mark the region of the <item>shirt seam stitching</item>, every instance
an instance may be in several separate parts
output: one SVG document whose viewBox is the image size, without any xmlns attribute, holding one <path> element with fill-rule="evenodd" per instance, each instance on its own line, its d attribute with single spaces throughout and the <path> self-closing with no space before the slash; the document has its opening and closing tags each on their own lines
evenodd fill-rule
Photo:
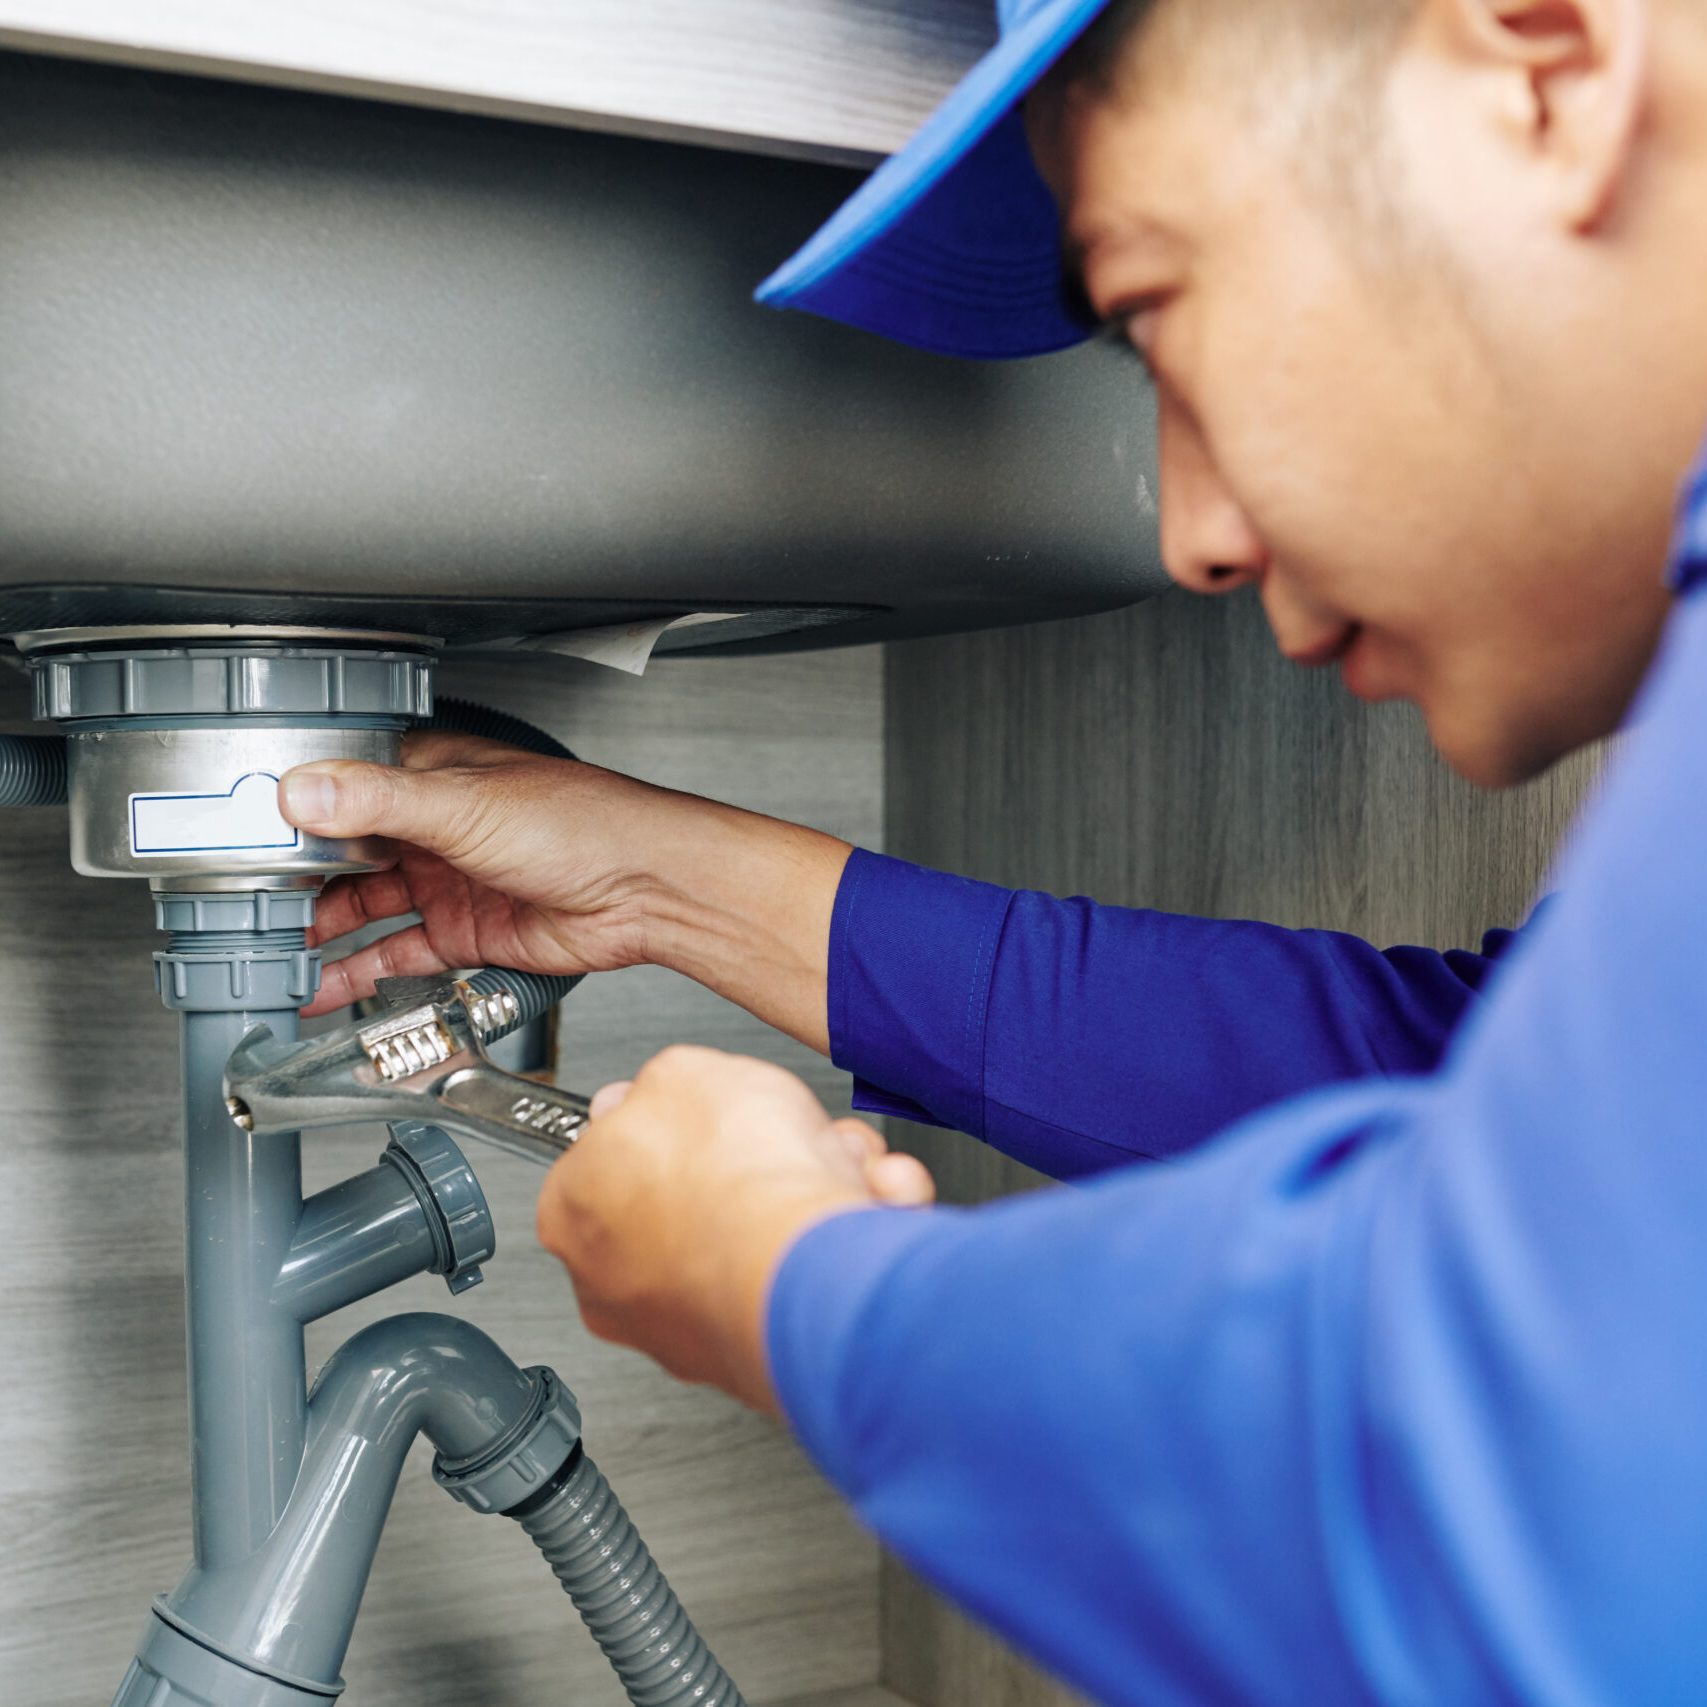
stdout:
<svg viewBox="0 0 1707 1707">
<path fill-rule="evenodd" d="M 969 992 L 963 1048 L 968 1074 L 974 1089 L 972 1108 L 976 1122 L 971 1133 L 983 1142 L 988 1128 L 986 1080 L 987 1070 L 988 1022 L 994 963 L 1014 899 L 1014 892 L 1008 889 L 1000 906 L 981 932 L 972 986 Z"/>
</svg>

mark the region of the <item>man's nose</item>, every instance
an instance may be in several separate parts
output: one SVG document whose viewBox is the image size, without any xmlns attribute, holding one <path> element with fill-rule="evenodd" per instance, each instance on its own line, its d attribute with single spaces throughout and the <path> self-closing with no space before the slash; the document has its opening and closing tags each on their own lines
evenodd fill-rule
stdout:
<svg viewBox="0 0 1707 1707">
<path fill-rule="evenodd" d="M 1160 527 L 1162 556 L 1166 570 L 1176 582 L 1194 592 L 1218 595 L 1261 580 L 1268 565 L 1268 551 L 1257 531 L 1220 476 L 1199 429 L 1181 411 L 1164 403 L 1159 416 Z"/>
</svg>

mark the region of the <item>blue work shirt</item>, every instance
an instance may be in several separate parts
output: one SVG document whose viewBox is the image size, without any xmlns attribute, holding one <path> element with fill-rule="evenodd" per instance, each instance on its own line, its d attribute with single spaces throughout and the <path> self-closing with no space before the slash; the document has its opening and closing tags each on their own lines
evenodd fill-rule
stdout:
<svg viewBox="0 0 1707 1707">
<path fill-rule="evenodd" d="M 1485 957 L 1375 950 L 1346 936 L 1193 920 L 1011 892 L 858 853 L 837 896 L 829 983 L 833 1054 L 863 1082 L 862 1102 L 962 1127 L 1077 1185 L 981 1208 L 848 1212 L 807 1231 L 783 1261 L 769 1303 L 768 1346 L 781 1405 L 818 1464 L 878 1534 L 924 1575 L 1079 1688 L 1109 1703 L 1570 1704 L 1707 1703 L 1707 734 L 1707 479 L 1687 502 L 1672 576 L 1680 594 L 1624 753 L 1557 875 L 1560 890 L 1517 941 L 1496 937 Z"/>
</svg>

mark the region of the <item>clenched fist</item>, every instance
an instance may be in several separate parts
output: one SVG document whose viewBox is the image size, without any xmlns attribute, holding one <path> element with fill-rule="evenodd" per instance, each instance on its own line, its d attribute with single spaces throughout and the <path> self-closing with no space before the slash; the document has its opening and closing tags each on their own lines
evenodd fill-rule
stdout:
<svg viewBox="0 0 1707 1707">
<path fill-rule="evenodd" d="M 828 1216 L 874 1207 L 929 1204 L 935 1195 L 930 1176 L 915 1158 L 889 1153 L 880 1134 L 860 1120 L 833 1120 L 804 1083 L 780 1067 L 708 1049 L 678 1045 L 653 1058 L 630 1083 L 607 1086 L 594 1101 L 593 1121 L 548 1176 L 537 1213 L 540 1238 L 568 1267 L 587 1326 L 598 1335 L 642 1350 L 682 1379 L 718 1386 L 756 1408 L 774 1413 L 775 1403 L 764 1346 L 764 1315 L 771 1278 L 794 1241 Z"/>
</svg>

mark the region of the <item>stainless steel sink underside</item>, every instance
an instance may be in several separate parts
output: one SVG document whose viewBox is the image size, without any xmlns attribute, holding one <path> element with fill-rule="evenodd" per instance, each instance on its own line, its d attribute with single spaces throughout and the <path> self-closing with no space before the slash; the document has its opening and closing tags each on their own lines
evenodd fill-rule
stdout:
<svg viewBox="0 0 1707 1707">
<path fill-rule="evenodd" d="M 462 646 L 689 611 L 740 611 L 739 621 L 677 631 L 670 643 L 730 651 L 846 643 L 1085 613 L 1134 601 L 1160 585 L 1150 492 L 1152 407 L 1130 369 L 1098 350 L 1016 364 L 971 364 L 911 352 L 839 326 L 753 307 L 750 289 L 857 181 L 839 168 L 8 53 L 0 73 L 0 633 L 90 625 L 276 624 L 413 630 Z"/>
</svg>

